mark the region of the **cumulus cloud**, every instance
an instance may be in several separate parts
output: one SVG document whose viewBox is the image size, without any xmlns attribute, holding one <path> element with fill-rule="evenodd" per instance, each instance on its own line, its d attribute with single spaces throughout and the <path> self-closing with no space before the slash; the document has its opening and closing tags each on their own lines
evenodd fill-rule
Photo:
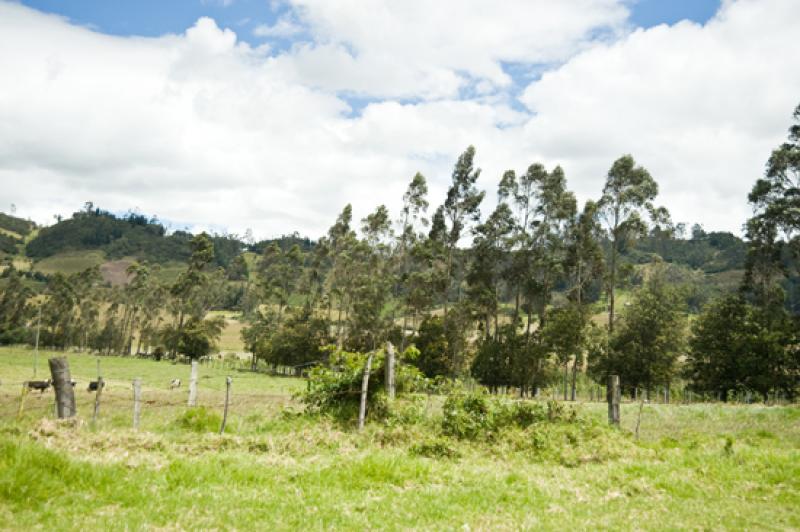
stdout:
<svg viewBox="0 0 800 532">
<path fill-rule="evenodd" d="M 505 169 L 521 170 L 534 161 L 563 165 L 571 185 L 585 198 L 598 196 L 611 161 L 630 151 L 661 183 L 662 199 L 679 221 L 700 221 L 708 227 L 737 230 L 746 215 L 746 191 L 761 172 L 770 150 L 783 139 L 800 83 L 800 60 L 792 52 L 799 6 L 790 0 L 732 0 L 705 26 L 687 23 L 628 32 L 624 5 L 610 0 L 567 2 L 521 2 L 515 11 L 503 4 L 492 10 L 470 2 L 448 12 L 438 2 L 427 11 L 415 2 L 357 5 L 298 0 L 284 20 L 303 25 L 312 37 L 281 52 L 251 47 L 207 17 L 181 34 L 154 38 L 107 36 L 16 4 L 0 2 L 0 208 L 15 202 L 19 213 L 46 222 L 54 213 L 68 214 L 87 201 L 118 212 L 133 208 L 192 226 L 226 227 L 241 234 L 250 226 L 259 238 L 297 230 L 316 238 L 325 230 L 345 203 L 352 202 L 359 218 L 382 202 L 396 210 L 408 180 L 419 170 L 430 178 L 433 205 L 441 201 L 456 157 L 469 143 L 477 146 L 482 185 L 491 192 Z M 510 62 L 546 70 L 541 79 L 530 83 L 515 102 L 518 86 L 505 67 Z M 354 113 L 347 95 L 365 94 L 371 103 Z M 466 84 L 473 87 L 470 97 L 462 95 Z"/>
<path fill-rule="evenodd" d="M 498 88 L 509 86 L 513 81 L 503 68 L 504 63 L 542 64 L 560 62 L 604 36 L 615 36 L 624 29 L 628 11 L 622 0 L 574 0 L 570 2 L 552 2 L 548 0 L 509 0 L 498 2 L 487 0 L 445 1 L 407 0 L 399 3 L 380 0 L 331 2 L 324 0 L 292 0 L 293 11 L 311 30 L 313 41 L 299 44 L 294 53 L 278 58 L 279 67 L 299 81 L 334 90 L 346 90 L 379 97 L 440 98 L 457 96 L 459 90 L 473 83 L 487 82 Z"/>
<path fill-rule="evenodd" d="M 630 152 L 661 182 L 662 202 L 672 209 L 678 220 L 704 222 L 707 226 L 738 230 L 749 213 L 745 198 L 752 183 L 763 173 L 764 163 L 772 149 L 784 139 L 793 108 L 800 102 L 800 58 L 795 52 L 797 23 L 800 19 L 800 4 L 789 0 L 726 2 L 717 15 L 704 26 L 689 22 L 636 31 L 618 42 L 597 46 L 582 53 L 527 87 L 521 99 L 535 115 L 524 127 L 527 143 L 553 159 L 563 161 L 570 173 L 578 178 L 572 182 L 584 195 L 596 194 L 600 171 L 610 166 L 610 156 Z"/>
</svg>

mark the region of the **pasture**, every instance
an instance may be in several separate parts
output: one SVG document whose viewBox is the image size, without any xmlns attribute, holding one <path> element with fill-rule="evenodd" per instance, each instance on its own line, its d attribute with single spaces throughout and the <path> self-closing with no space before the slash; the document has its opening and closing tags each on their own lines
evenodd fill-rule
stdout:
<svg viewBox="0 0 800 532">
<path fill-rule="evenodd" d="M 198 409 L 186 409 L 189 365 L 130 358 L 100 357 L 100 368 L 106 382 L 97 423 L 90 423 L 95 394 L 86 392 L 86 383 L 96 377 L 97 356 L 67 354 L 76 386 L 78 421 L 53 421 L 53 391 L 28 393 L 23 414 L 17 419 L 21 382 L 32 377 L 33 351 L 4 347 L 0 351 L 0 528 L 16 531 L 35 528 L 192 529 L 582 529 L 800 529 L 800 409 L 796 406 L 700 404 L 643 406 L 639 442 L 632 435 L 640 405 L 622 404 L 622 429 L 607 428 L 605 403 L 561 404 L 567 412 L 575 411 L 575 420 L 508 429 L 486 438 L 464 441 L 441 433 L 441 398 L 418 395 L 397 400 L 396 413 L 381 421 L 371 420 L 360 434 L 348 423 L 305 413 L 295 394 L 306 386 L 302 379 L 255 374 L 230 367 L 201 365 Z M 142 428 L 133 432 L 131 379 L 143 378 Z M 233 377 L 233 395 L 226 435 L 218 435 L 226 375 Z M 41 351 L 36 378 L 48 378 L 47 358 L 56 354 Z M 173 378 L 183 379 L 181 388 L 168 388 Z"/>
</svg>

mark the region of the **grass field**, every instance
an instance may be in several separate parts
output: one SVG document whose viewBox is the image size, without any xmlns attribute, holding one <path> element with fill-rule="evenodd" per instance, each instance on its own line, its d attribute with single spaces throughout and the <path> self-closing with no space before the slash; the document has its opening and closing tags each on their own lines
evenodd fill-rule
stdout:
<svg viewBox="0 0 800 532">
<path fill-rule="evenodd" d="M 0 363 L 0 528 L 11 530 L 39 528 L 78 529 L 384 529 L 757 529 L 788 530 L 800 527 L 800 407 L 714 404 L 644 406 L 638 443 L 631 435 L 639 405 L 623 404 L 621 431 L 605 426 L 605 404 L 576 404 L 577 422 L 542 422 L 526 429 L 511 428 L 490 438 L 464 442 L 441 433 L 439 398 L 416 397 L 398 402 L 396 415 L 383 422 L 371 421 L 363 433 L 329 419 L 305 414 L 292 394 L 304 388 L 303 380 L 240 372 L 230 368 L 201 366 L 199 400 L 204 409 L 189 410 L 184 406 L 189 369 L 186 365 L 127 358 L 101 357 L 101 370 L 109 385 L 102 398 L 99 422 L 89 422 L 94 395 L 85 392 L 85 382 L 96 375 L 96 357 L 78 354 L 67 355 L 77 386 L 79 422 L 59 423 L 52 420 L 52 394 L 29 394 L 22 419 L 16 420 L 21 380 L 31 378 L 33 355 L 28 349 L 1 348 Z M 130 428 L 132 408 L 130 382 L 135 376 L 144 379 L 142 429 L 136 433 Z M 233 400 L 227 434 L 218 436 L 225 375 L 233 376 Z M 48 352 L 40 355 L 38 376 L 46 375 Z M 184 378 L 183 388 L 168 390 L 169 379 Z"/>
<path fill-rule="evenodd" d="M 68 275 L 81 272 L 89 268 L 103 264 L 106 260 L 104 253 L 101 251 L 78 251 L 62 253 L 35 262 L 34 269 L 49 275 L 60 272 Z"/>
</svg>

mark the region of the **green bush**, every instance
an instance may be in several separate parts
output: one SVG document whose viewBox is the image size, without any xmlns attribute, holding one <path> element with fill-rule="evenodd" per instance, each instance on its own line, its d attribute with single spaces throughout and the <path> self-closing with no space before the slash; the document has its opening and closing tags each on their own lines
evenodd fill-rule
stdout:
<svg viewBox="0 0 800 532">
<path fill-rule="evenodd" d="M 365 365 L 368 355 L 362 353 L 340 352 L 331 355 L 328 367 L 318 366 L 310 370 L 308 380 L 308 389 L 300 394 L 300 398 L 306 406 L 308 412 L 328 414 L 342 420 L 355 418 L 358 412 Z M 389 409 L 385 393 L 384 355 L 382 351 L 374 356 L 370 372 L 367 400 L 368 416 L 374 419 L 384 419 L 389 415 Z M 396 364 L 396 393 L 412 392 L 426 387 L 426 381 L 417 368 L 406 364 Z"/>
<path fill-rule="evenodd" d="M 442 430 L 445 434 L 463 439 L 474 439 L 480 435 L 494 430 L 493 421 L 492 406 L 487 395 L 483 393 L 457 393 L 449 395 L 443 406 Z"/>
<path fill-rule="evenodd" d="M 222 418 L 218 413 L 211 411 L 204 407 L 195 407 L 187 410 L 175 420 L 175 425 L 181 429 L 199 433 L 212 432 L 216 432 L 220 429 Z"/>
<path fill-rule="evenodd" d="M 545 404 L 522 401 L 505 401 L 499 398 L 493 398 L 484 392 L 474 392 L 472 393 L 455 393 L 448 396 L 443 407 L 442 429 L 445 434 L 462 439 L 474 439 L 484 436 L 489 436 L 505 428 L 516 427 L 523 429 L 540 422 L 574 421 L 577 417 L 574 410 L 566 411 L 562 405 L 555 401 L 551 401 Z"/>
</svg>

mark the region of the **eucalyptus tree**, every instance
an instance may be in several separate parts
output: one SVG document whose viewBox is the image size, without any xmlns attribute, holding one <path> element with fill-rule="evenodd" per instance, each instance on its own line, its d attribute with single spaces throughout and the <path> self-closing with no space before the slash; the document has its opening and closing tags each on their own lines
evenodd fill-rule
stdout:
<svg viewBox="0 0 800 532">
<path fill-rule="evenodd" d="M 658 193 L 658 186 L 656 182 L 645 168 L 638 166 L 631 155 L 624 155 L 615 161 L 608 172 L 602 196 L 598 203 L 600 215 L 606 223 L 610 245 L 610 256 L 608 266 L 608 279 L 606 288 L 608 297 L 609 332 L 614 331 L 615 292 L 617 281 L 619 254 L 626 247 L 632 246 L 638 237 L 646 235 L 647 225 L 642 215 L 647 213 L 656 224 L 668 223 L 669 215 L 665 208 L 655 208 L 653 201 Z"/>
<path fill-rule="evenodd" d="M 283 252 L 275 241 L 265 249 L 261 260 L 259 273 L 261 277 L 260 286 L 268 301 L 273 301 L 277 307 L 277 316 L 278 324 L 282 319 L 284 310 L 290 302 L 293 296 L 298 290 L 298 285 L 303 275 L 304 255 L 298 244 L 294 244 L 288 251 Z"/>
<path fill-rule="evenodd" d="M 796 276 L 800 271 L 789 271 L 785 266 L 785 255 L 791 256 L 797 268 L 800 262 L 800 104 L 793 113 L 794 124 L 789 128 L 788 140 L 773 151 L 768 161 L 765 175 L 755 183 L 748 197 L 755 214 L 747 221 L 748 253 L 744 289 L 758 305 L 765 309 L 771 307 L 777 310 L 783 305 L 784 293 L 778 282 L 785 277 Z"/>
<path fill-rule="evenodd" d="M 590 200 L 584 204 L 583 210 L 570 220 L 566 233 L 566 254 L 564 267 L 568 283 L 568 295 L 579 307 L 585 304 L 587 288 L 602 277 L 604 270 L 603 254 L 601 244 L 603 236 L 601 227 L 598 220 L 598 204 Z"/>
<path fill-rule="evenodd" d="M 508 255 L 509 241 L 514 229 L 514 222 L 511 211 L 506 203 L 501 202 L 483 224 L 478 225 L 475 229 L 472 250 L 472 257 L 467 275 L 469 301 L 483 323 L 485 338 L 496 338 L 499 331 L 499 292 L 505 259 Z"/>
<path fill-rule="evenodd" d="M 336 331 L 337 345 L 341 348 L 344 338 L 344 325 L 343 316 L 348 300 L 348 287 L 350 280 L 350 269 L 354 263 L 351 252 L 357 241 L 355 231 L 351 228 L 352 216 L 352 207 L 349 203 L 344 208 L 333 225 L 329 229 L 327 235 L 320 242 L 320 247 L 325 251 L 325 255 L 330 264 L 330 269 L 326 281 L 326 288 L 329 298 L 329 308 L 332 308 L 333 300 L 337 300 L 337 308 Z"/>
<path fill-rule="evenodd" d="M 513 170 L 507 171 L 501 180 L 498 190 L 498 197 L 508 202 L 514 221 L 515 229 L 511 244 L 511 260 L 506 274 L 508 281 L 514 288 L 515 307 L 514 320 L 518 320 L 520 311 L 523 305 L 527 313 L 527 331 L 529 335 L 534 311 L 538 314 L 540 327 L 544 324 L 546 310 L 564 258 L 564 241 L 567 224 L 575 214 L 575 197 L 566 187 L 566 180 L 563 170 L 557 166 L 549 173 L 542 164 L 536 163 L 529 166 L 525 174 L 517 177 Z"/>
<path fill-rule="evenodd" d="M 577 209 L 575 195 L 567 189 L 566 177 L 560 166 L 556 166 L 553 170 L 542 175 L 540 179 L 534 181 L 537 201 L 531 235 L 533 242 L 532 271 L 533 275 L 529 285 L 529 301 L 533 302 L 538 316 L 539 327 L 544 327 L 547 309 L 551 301 L 553 289 L 562 273 L 566 255 L 565 243 L 568 224 L 574 217 Z M 530 316 L 527 324 L 530 328 Z"/>
<path fill-rule="evenodd" d="M 348 309 L 349 341 L 351 346 L 360 349 L 375 349 L 387 330 L 390 323 L 384 313 L 384 308 L 388 302 L 392 287 L 391 242 L 392 235 L 391 222 L 387 208 L 382 205 L 363 219 L 361 230 L 363 237 L 353 247 L 353 266 L 350 270 L 349 290 L 351 297 Z"/>
<path fill-rule="evenodd" d="M 415 307 L 415 301 L 418 295 L 414 289 L 419 278 L 412 279 L 416 265 L 414 259 L 421 256 L 414 252 L 423 236 L 418 233 L 418 225 L 427 226 L 429 222 L 424 215 L 429 205 L 427 198 L 428 189 L 425 177 L 418 172 L 412 179 L 403 197 L 403 202 L 398 222 L 399 232 L 395 256 L 397 275 L 395 297 L 402 299 L 403 305 L 403 319 L 400 352 L 404 352 L 409 314 Z"/>
<path fill-rule="evenodd" d="M 198 304 L 199 299 L 206 300 L 205 294 L 208 288 L 209 282 L 206 267 L 214 260 L 214 244 L 206 233 L 202 233 L 192 238 L 190 242 L 191 253 L 187 269 L 182 272 L 170 289 L 171 300 L 170 309 L 174 318 L 174 322 L 163 329 L 164 337 L 171 352 L 175 354 L 180 347 L 183 330 L 187 317 L 191 317 L 196 320 L 205 318 L 208 307 L 208 303 Z M 199 327 L 194 327 L 193 331 L 200 331 Z"/>
<path fill-rule="evenodd" d="M 478 222 L 480 218 L 480 205 L 485 195 L 484 191 L 479 191 L 475 185 L 480 175 L 481 170 L 474 167 L 475 147 L 469 146 L 459 157 L 455 165 L 452 175 L 452 181 L 441 209 L 441 213 L 447 225 L 442 235 L 445 247 L 446 258 L 445 283 L 443 290 L 443 308 L 445 317 L 447 316 L 449 295 L 450 289 L 454 275 L 454 261 L 459 241 L 468 231 L 470 225 Z"/>
</svg>

